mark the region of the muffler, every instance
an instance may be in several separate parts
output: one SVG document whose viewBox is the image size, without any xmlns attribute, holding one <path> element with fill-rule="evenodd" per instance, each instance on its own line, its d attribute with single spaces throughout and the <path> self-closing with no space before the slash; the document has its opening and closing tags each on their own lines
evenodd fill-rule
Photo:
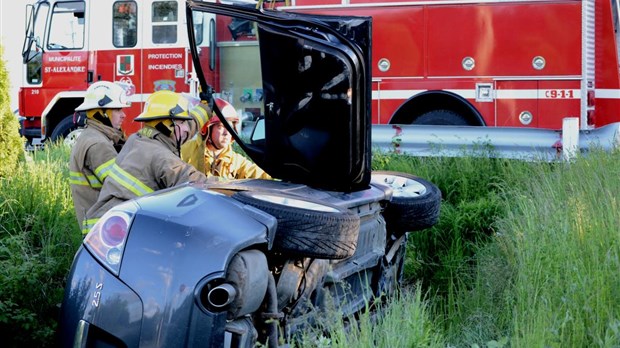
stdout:
<svg viewBox="0 0 620 348">
<path fill-rule="evenodd" d="M 255 250 L 246 250 L 238 253 L 232 258 L 227 268 L 225 280 L 217 284 L 205 284 L 200 291 L 200 301 L 207 310 L 216 311 L 228 311 L 227 319 L 230 320 L 252 313 L 258 310 L 264 299 L 267 291 L 269 273 L 266 256 L 261 251 Z"/>
</svg>

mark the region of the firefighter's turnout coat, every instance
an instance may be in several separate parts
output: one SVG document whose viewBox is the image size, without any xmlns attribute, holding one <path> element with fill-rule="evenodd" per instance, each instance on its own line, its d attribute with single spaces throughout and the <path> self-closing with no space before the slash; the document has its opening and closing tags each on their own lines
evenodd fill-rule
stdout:
<svg viewBox="0 0 620 348">
<path fill-rule="evenodd" d="M 229 145 L 216 156 L 205 146 L 205 142 L 199 134 L 193 139 L 187 142 L 182 148 L 182 158 L 204 173 L 208 177 L 214 176 L 227 179 L 249 179 L 249 178 L 269 179 L 272 178 L 258 166 L 240 154 L 234 151 L 232 145 Z"/>
<path fill-rule="evenodd" d="M 87 124 L 80 137 L 78 137 L 72 149 L 69 167 L 70 169 L 70 185 L 76 216 L 84 234 L 83 224 L 86 213 L 96 202 L 100 191 L 104 182 L 107 177 L 117 155 L 120 147 L 125 140 L 122 131 L 106 125 L 94 119 L 88 119 Z"/>
<path fill-rule="evenodd" d="M 90 230 L 102 215 L 117 204 L 158 190 L 175 186 L 187 182 L 206 182 L 206 176 L 191 165 L 181 160 L 174 140 L 152 127 L 145 126 L 140 131 L 130 136 L 110 170 L 109 176 L 103 186 L 98 200 L 88 212 L 86 219 L 86 227 Z"/>
</svg>

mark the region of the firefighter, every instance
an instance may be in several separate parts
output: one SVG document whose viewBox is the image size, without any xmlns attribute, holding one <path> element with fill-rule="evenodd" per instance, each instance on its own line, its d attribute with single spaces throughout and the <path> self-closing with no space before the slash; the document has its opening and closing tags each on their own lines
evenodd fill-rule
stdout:
<svg viewBox="0 0 620 348">
<path fill-rule="evenodd" d="M 125 89 L 119 84 L 106 81 L 99 81 L 92 84 L 87 90 L 83 103 L 75 109 L 76 113 L 86 112 L 85 128 L 72 148 L 70 160 L 70 185 L 76 216 L 81 229 L 86 212 L 96 201 L 101 188 L 107 177 L 110 169 L 125 140 L 121 125 L 125 117 L 124 108 L 130 106 Z"/>
<path fill-rule="evenodd" d="M 147 99 L 143 111 L 135 120 L 143 123 L 142 129 L 130 136 L 110 169 L 109 177 L 105 182 L 97 201 L 87 213 L 86 227 L 89 231 L 102 215 L 115 205 L 127 200 L 162 189 L 172 187 L 187 182 L 206 182 L 208 178 L 204 174 L 182 160 L 179 155 L 181 145 L 196 134 L 206 123 L 211 115 L 207 107 L 200 103 L 189 112 L 190 106 L 189 99 L 182 95 L 171 91 L 163 90 L 154 93 Z"/>
<path fill-rule="evenodd" d="M 226 179 L 242 179 L 251 178 L 270 179 L 271 177 L 255 164 L 242 155 L 234 151 L 232 145 L 233 140 L 231 135 L 226 129 L 218 117 L 214 115 L 209 121 L 201 130 L 200 135 L 185 144 L 182 148 L 182 158 L 189 163 L 203 172 L 208 177 L 214 176 Z M 232 105 L 223 99 L 215 98 L 215 102 L 225 118 L 236 130 L 240 121 L 236 111 Z"/>
</svg>

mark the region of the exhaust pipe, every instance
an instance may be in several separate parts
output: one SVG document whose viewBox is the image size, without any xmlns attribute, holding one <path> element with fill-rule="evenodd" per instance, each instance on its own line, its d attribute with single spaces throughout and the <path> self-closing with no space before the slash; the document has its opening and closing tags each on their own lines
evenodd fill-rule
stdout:
<svg viewBox="0 0 620 348">
<path fill-rule="evenodd" d="M 223 283 L 209 291 L 207 297 L 208 303 L 215 308 L 222 308 L 228 305 L 234 301 L 237 295 L 237 291 L 231 284 L 227 283 Z"/>
</svg>

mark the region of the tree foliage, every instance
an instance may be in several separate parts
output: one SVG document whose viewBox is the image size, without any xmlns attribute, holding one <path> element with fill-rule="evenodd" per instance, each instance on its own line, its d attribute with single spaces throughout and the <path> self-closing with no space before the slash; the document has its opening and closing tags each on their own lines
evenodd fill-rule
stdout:
<svg viewBox="0 0 620 348">
<path fill-rule="evenodd" d="M 9 96 L 10 84 L 9 77 L 3 57 L 4 48 L 0 45 L 0 178 L 5 177 L 15 170 L 17 163 L 24 153 L 24 143 L 23 139 L 19 134 L 19 123 L 12 111 L 10 107 L 10 94 Z"/>
</svg>

